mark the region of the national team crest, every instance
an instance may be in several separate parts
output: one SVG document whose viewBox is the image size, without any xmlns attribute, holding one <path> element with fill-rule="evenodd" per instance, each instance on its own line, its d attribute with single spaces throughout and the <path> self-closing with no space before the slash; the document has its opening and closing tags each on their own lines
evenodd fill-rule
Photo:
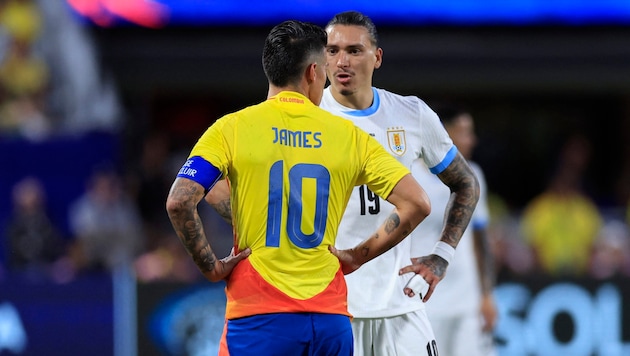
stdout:
<svg viewBox="0 0 630 356">
<path fill-rule="evenodd" d="M 405 131 L 400 129 L 394 130 L 388 130 L 387 132 L 388 140 L 388 144 L 391 151 L 396 155 L 401 156 L 405 153 L 406 149 L 406 144 Z"/>
</svg>

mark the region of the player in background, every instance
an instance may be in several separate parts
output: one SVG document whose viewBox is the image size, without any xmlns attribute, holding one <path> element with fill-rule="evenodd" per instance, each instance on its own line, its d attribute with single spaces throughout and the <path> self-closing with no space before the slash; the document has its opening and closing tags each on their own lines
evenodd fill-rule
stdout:
<svg viewBox="0 0 630 356">
<path fill-rule="evenodd" d="M 427 312 L 442 354 L 452 356 L 486 356 L 495 354 L 492 335 L 497 316 L 497 310 L 493 294 L 495 282 L 494 269 L 494 262 L 486 232 L 489 216 L 487 201 L 487 191 L 483 172 L 475 162 L 470 161 L 476 142 L 473 118 L 469 112 L 450 104 L 432 105 L 457 148 L 466 159 L 475 172 L 480 184 L 480 197 L 469 226 L 466 230 L 457 249 L 457 255 L 430 301 L 426 304 Z M 443 215 L 435 212 L 443 211 L 448 203 L 451 193 L 427 167 L 423 162 L 417 161 L 412 168 L 413 175 L 425 189 L 431 200 L 434 211 L 414 233 L 423 236 L 437 238 L 443 224 Z M 432 247 L 431 239 L 412 239 L 412 255 L 428 253 Z"/>
<path fill-rule="evenodd" d="M 419 236 L 414 233 L 414 238 L 439 239 L 429 256 L 411 255 L 411 239 L 406 239 L 394 248 L 346 277 L 348 288 L 348 306 L 353 317 L 352 324 L 355 341 L 355 354 L 363 356 L 378 355 L 437 355 L 437 347 L 423 301 L 419 298 L 408 298 L 402 293 L 414 272 L 426 278 L 424 266 L 440 277 L 428 280 L 430 287 L 423 299 L 428 300 L 440 279 L 444 277 L 461 237 L 469 222 L 478 199 L 479 189 L 475 175 L 448 135 L 435 112 L 416 96 L 403 96 L 372 86 L 373 73 L 383 64 L 383 50 L 379 46 L 376 28 L 371 19 L 358 12 L 350 11 L 337 14 L 327 24 L 328 41 L 327 48 L 327 74 L 331 85 L 325 89 L 320 107 L 350 120 L 379 141 L 392 156 L 409 168 L 415 160 L 422 160 L 430 169 L 451 191 L 449 205 L 440 212 L 433 212 L 445 216 L 443 227 L 435 236 Z M 336 246 L 342 250 L 355 245 L 367 231 L 371 231 L 385 220 L 392 205 L 377 196 L 366 185 L 354 188 L 340 226 Z M 458 295 L 462 300 L 468 296 Z"/>
<path fill-rule="evenodd" d="M 352 334 L 344 273 L 350 273 L 403 240 L 431 212 L 427 195 L 412 177 L 409 170 L 391 157 L 379 143 L 348 121 L 318 108 L 326 81 L 326 33 L 319 26 L 295 21 L 286 21 L 273 28 L 265 40 L 262 59 L 269 86 L 267 100 L 221 118 L 208 128 L 195 145 L 173 184 L 166 202 L 168 214 L 176 233 L 204 276 L 212 282 L 226 279 L 226 322 L 220 348 L 220 355 L 351 355 L 353 351 Z M 338 225 L 353 187 L 364 183 L 395 206 L 381 225 L 370 231 L 352 249 L 334 249 Z M 197 207 L 206 194 L 222 178 L 228 181 L 235 243 L 233 254 L 223 259 L 217 259 L 206 237 Z"/>
</svg>

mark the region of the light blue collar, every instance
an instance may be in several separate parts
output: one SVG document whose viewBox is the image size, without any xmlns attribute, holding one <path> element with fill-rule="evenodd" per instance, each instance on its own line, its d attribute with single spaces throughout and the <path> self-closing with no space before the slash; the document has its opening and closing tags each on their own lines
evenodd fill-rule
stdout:
<svg viewBox="0 0 630 356">
<path fill-rule="evenodd" d="M 349 115 L 359 117 L 363 117 L 368 116 L 373 114 L 379 109 L 380 105 L 380 99 L 377 90 L 374 88 L 372 88 L 373 94 L 373 102 L 371 106 L 366 109 L 362 110 L 353 110 L 343 111 L 343 113 Z"/>
</svg>

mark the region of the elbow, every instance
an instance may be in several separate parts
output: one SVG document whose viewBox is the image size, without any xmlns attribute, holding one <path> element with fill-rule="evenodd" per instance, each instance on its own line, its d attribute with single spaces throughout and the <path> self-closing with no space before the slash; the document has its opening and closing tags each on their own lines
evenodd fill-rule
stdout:
<svg viewBox="0 0 630 356">
<path fill-rule="evenodd" d="M 414 194 L 414 199 L 411 200 L 411 210 L 413 213 L 412 223 L 414 226 L 420 223 L 430 215 L 431 211 L 431 203 L 429 198 L 425 191 L 421 190 L 418 194 Z"/>
<path fill-rule="evenodd" d="M 187 206 L 186 202 L 173 196 L 169 196 L 167 199 L 166 204 L 166 209 L 168 216 L 172 219 L 173 217 L 180 216 L 187 210 L 186 206 Z"/>
<path fill-rule="evenodd" d="M 480 186 L 479 181 L 475 175 L 473 175 L 471 185 L 471 194 L 475 207 L 480 197 Z"/>
<path fill-rule="evenodd" d="M 431 205 L 430 200 L 426 194 L 426 193 L 421 196 L 421 198 L 417 203 L 417 209 L 419 218 L 420 216 L 420 221 L 424 220 L 427 216 L 428 217 L 431 212 Z"/>
</svg>

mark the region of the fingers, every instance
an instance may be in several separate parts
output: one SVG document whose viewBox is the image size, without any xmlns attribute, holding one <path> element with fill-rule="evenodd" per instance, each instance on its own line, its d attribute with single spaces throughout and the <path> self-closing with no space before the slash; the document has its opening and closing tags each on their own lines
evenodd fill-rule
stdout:
<svg viewBox="0 0 630 356">
<path fill-rule="evenodd" d="M 239 252 L 235 257 L 239 261 L 246 258 L 251 254 L 251 250 L 250 248 L 246 248 L 245 250 Z"/>
<path fill-rule="evenodd" d="M 407 283 L 404 289 L 408 292 L 406 294 L 412 297 L 418 294 L 422 299 L 429 289 L 429 285 L 420 274 L 415 274 Z"/>
<path fill-rule="evenodd" d="M 434 281 L 436 282 L 430 283 L 429 288 L 426 294 L 423 299 L 423 303 L 424 301 L 425 303 L 429 300 L 433 293 L 437 285 L 438 281 Z"/>
<path fill-rule="evenodd" d="M 436 266 L 426 257 L 411 258 L 412 264 L 404 267 L 399 270 L 399 275 L 407 273 L 415 273 L 410 282 L 419 276 L 418 283 L 422 280 L 427 284 L 422 286 L 422 293 L 418 290 L 414 290 L 413 286 L 405 286 L 404 292 L 407 296 L 412 297 L 416 295 L 420 295 L 423 301 L 426 302 L 430 299 L 437 285 L 440 281 L 441 277 L 435 273 Z"/>
</svg>

